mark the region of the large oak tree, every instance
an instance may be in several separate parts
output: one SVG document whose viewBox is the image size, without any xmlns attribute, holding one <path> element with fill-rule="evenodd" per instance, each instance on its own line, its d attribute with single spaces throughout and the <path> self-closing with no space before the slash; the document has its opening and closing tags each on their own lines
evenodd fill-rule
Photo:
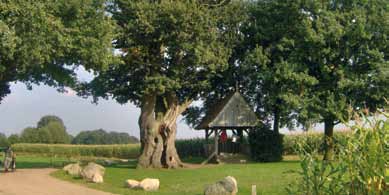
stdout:
<svg viewBox="0 0 389 195">
<path fill-rule="evenodd" d="M 345 122 L 349 119 L 348 112 L 349 106 L 355 109 L 364 108 L 374 110 L 384 105 L 384 98 L 389 96 L 388 90 L 389 76 L 388 50 L 389 36 L 388 26 L 389 16 L 388 11 L 389 5 L 388 1 L 378 0 L 365 1 L 353 0 L 346 0 L 342 1 L 309 1 L 302 4 L 301 9 L 306 16 L 302 23 L 305 28 L 304 36 L 298 39 L 299 45 L 296 51 L 299 63 L 309 68 L 308 74 L 316 78 L 317 82 L 312 88 L 308 105 L 312 111 L 319 114 L 325 127 L 325 152 L 324 159 L 331 160 L 334 147 L 333 133 L 335 125 L 341 122 Z"/>
<path fill-rule="evenodd" d="M 240 24 L 235 31 L 234 40 L 233 55 L 230 56 L 228 69 L 218 76 L 212 79 L 213 92 L 208 94 L 204 99 L 203 105 L 191 107 L 186 113 L 186 121 L 193 126 L 197 125 L 202 116 L 218 101 L 222 98 L 230 91 L 238 86 L 240 92 L 244 95 L 251 105 L 255 107 L 256 112 L 264 123 L 268 123 L 273 122 L 273 130 L 278 133 L 281 126 L 291 126 L 295 125 L 298 119 L 305 117 L 306 110 L 303 103 L 306 99 L 305 96 L 309 91 L 309 86 L 315 83 L 315 79 L 307 74 L 307 68 L 297 63 L 294 52 L 296 46 L 295 39 L 302 35 L 301 31 L 302 25 L 300 25 L 302 19 L 304 19 L 304 14 L 300 12 L 300 2 L 294 1 L 274 0 L 276 1 L 261 1 L 245 2 L 243 13 L 238 17 L 233 18 L 234 23 Z"/>
<path fill-rule="evenodd" d="M 32 83 L 43 83 L 52 86 L 62 87 L 65 85 L 73 85 L 75 78 L 74 69 L 79 65 L 84 65 L 86 69 L 105 67 L 111 60 L 112 52 L 109 48 L 111 47 L 113 24 L 105 11 L 105 0 L 86 0 L 82 1 L 76 0 L 41 0 L 37 1 L 23 0 L 2 0 L 0 3 L 0 102 L 10 91 L 10 82 L 20 81 L 26 83 L 30 88 Z"/>
<path fill-rule="evenodd" d="M 305 117 L 307 111 L 305 106 L 306 96 L 310 88 L 317 80 L 308 74 L 307 67 L 297 61 L 295 51 L 298 44 L 296 40 L 303 36 L 301 21 L 305 19 L 300 7 L 301 3 L 298 1 L 275 0 L 273 1 L 257 1 L 252 5 L 249 11 L 249 19 L 242 27 L 242 33 L 244 34 L 245 40 L 242 45 L 243 51 L 241 56 L 242 60 L 242 69 L 247 75 L 246 83 L 247 87 L 247 93 L 255 106 L 256 104 L 257 112 L 265 119 L 271 119 L 273 123 L 273 130 L 278 133 L 280 127 L 287 126 L 291 127 L 295 126 L 298 120 Z"/>
<path fill-rule="evenodd" d="M 118 33 L 114 43 L 115 47 L 121 51 L 121 63 L 112 64 L 108 70 L 99 71 L 97 77 L 87 85 L 84 92 L 92 92 L 93 97 L 111 97 L 121 103 L 131 102 L 140 107 L 141 113 L 139 118 L 140 136 L 142 152 L 138 162 L 139 167 L 164 168 L 175 168 L 183 166 L 175 147 L 175 140 L 177 129 L 177 119 L 191 103 L 203 94 L 209 87 L 209 80 L 217 73 L 225 69 L 230 50 L 226 41 L 227 37 L 220 14 L 220 9 L 229 4 L 223 1 L 159 0 L 161 1 L 140 0 L 136 1 L 124 0 L 117 0 L 112 3 L 112 15 L 118 25 Z"/>
</svg>

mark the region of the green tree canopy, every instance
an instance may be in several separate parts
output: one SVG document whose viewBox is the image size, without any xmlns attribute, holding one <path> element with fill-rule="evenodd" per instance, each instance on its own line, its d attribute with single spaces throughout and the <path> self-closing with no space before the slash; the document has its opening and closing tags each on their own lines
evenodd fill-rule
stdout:
<svg viewBox="0 0 389 195">
<path fill-rule="evenodd" d="M 187 116 L 186 119 L 189 124 L 193 125 L 197 125 L 201 117 L 221 99 L 232 90 L 237 87 L 240 92 L 244 95 L 251 105 L 255 107 L 257 113 L 265 124 L 273 120 L 273 130 L 278 132 L 280 126 L 287 126 L 291 127 L 296 125 L 299 116 L 298 113 L 306 110 L 303 103 L 306 99 L 305 96 L 309 91 L 311 85 L 315 83 L 315 79 L 307 74 L 307 67 L 300 64 L 296 61 L 294 50 L 296 46 L 295 39 L 302 35 L 300 23 L 304 16 L 300 9 L 300 3 L 297 1 L 280 1 L 261 1 L 245 2 L 245 8 L 240 17 L 234 18 L 228 20 L 238 20 L 233 23 L 239 24 L 235 30 L 234 39 L 235 41 L 233 53 L 229 60 L 229 68 L 211 81 L 213 92 L 207 95 L 202 106 L 198 107 L 192 107 L 186 112 Z"/>
<path fill-rule="evenodd" d="M 306 94 L 309 93 L 309 89 L 316 81 L 316 79 L 307 74 L 307 67 L 297 61 L 294 52 L 297 45 L 296 40 L 302 36 L 300 21 L 304 20 L 304 14 L 301 12 L 300 1 L 289 1 L 277 0 L 275 1 L 259 1 L 253 4 L 249 12 L 249 19 L 241 29 L 246 38 L 242 46 L 244 49 L 242 55 L 242 68 L 248 78 L 245 80 L 247 93 L 255 104 L 258 112 L 265 120 L 273 120 L 273 130 L 279 133 L 279 127 L 286 126 L 292 127 L 296 124 L 298 117 L 298 113 L 304 110 L 304 103 Z"/>
<path fill-rule="evenodd" d="M 0 133 L 0 147 L 6 147 L 10 145 L 10 144 L 7 138 L 4 134 Z"/>
<path fill-rule="evenodd" d="M 37 126 L 38 128 L 46 126 L 50 123 L 52 122 L 56 122 L 60 124 L 65 128 L 65 126 L 62 120 L 62 119 L 57 116 L 51 115 L 48 115 L 44 116 L 38 121 Z"/>
<path fill-rule="evenodd" d="M 13 134 L 8 137 L 8 142 L 11 144 L 20 143 L 20 136 L 17 134 Z"/>
<path fill-rule="evenodd" d="M 66 144 L 71 143 L 71 138 L 69 134 L 67 133 L 66 128 L 63 123 L 61 119 L 59 117 L 51 115 L 47 115 L 47 116 L 42 117 L 38 123 L 36 128 L 30 127 L 27 128 L 23 130 L 20 137 L 20 141 L 26 143 L 41 143 Z"/>
<path fill-rule="evenodd" d="M 32 83 L 43 83 L 52 86 L 61 87 L 65 85 L 72 85 L 75 79 L 74 68 L 79 65 L 84 65 L 87 70 L 94 68 L 106 66 L 112 60 L 111 41 L 112 41 L 113 27 L 109 17 L 105 12 L 105 0 L 60 0 L 56 1 L 48 0 L 36 1 L 22 0 L 18 1 L 10 0 L 4 0 L 0 2 L 0 102 L 5 95 L 10 93 L 9 86 L 10 82 L 19 81 L 26 83 L 30 89 Z"/>
<path fill-rule="evenodd" d="M 338 123 L 349 119 L 348 112 L 349 106 L 355 109 L 364 108 L 374 110 L 384 105 L 384 98 L 389 96 L 388 89 L 389 75 L 388 50 L 389 36 L 388 38 L 389 5 L 388 1 L 378 0 L 365 1 L 347 0 L 343 1 L 313 1 L 305 2 L 301 9 L 306 18 L 300 22 L 304 25 L 304 35 L 299 40 L 299 46 L 297 50 L 298 60 L 301 66 L 307 66 L 309 75 L 315 78 L 317 82 L 312 88 L 308 105 L 311 110 L 320 115 L 321 119 L 325 123 L 326 149 L 325 159 L 331 159 L 333 147 L 332 137 L 334 125 Z"/>
<path fill-rule="evenodd" d="M 86 131 L 82 131 L 76 135 L 72 141 L 73 144 L 88 144 L 86 145 L 93 144 L 126 144 L 137 143 L 140 141 L 135 137 L 131 136 L 127 133 L 112 132 L 108 132 L 102 129 L 97 129 L 99 130 Z"/>
<path fill-rule="evenodd" d="M 228 46 L 223 28 L 223 24 L 218 15 L 223 6 L 214 6 L 197 1 L 183 0 L 141 1 L 115 0 L 112 6 L 112 13 L 118 27 L 118 33 L 114 43 L 115 47 L 121 51 L 122 63 L 114 64 L 104 71 L 99 71 L 98 76 L 87 86 L 86 91 L 91 91 L 95 97 L 112 97 L 120 103 L 133 102 L 141 108 L 141 114 L 139 122 L 141 133 L 141 140 L 143 152 L 139 160 L 139 166 L 146 167 L 174 167 L 183 166 L 177 154 L 174 144 L 177 117 L 185 110 L 192 101 L 198 98 L 210 87 L 209 80 L 219 72 L 225 69 L 231 50 Z"/>
</svg>

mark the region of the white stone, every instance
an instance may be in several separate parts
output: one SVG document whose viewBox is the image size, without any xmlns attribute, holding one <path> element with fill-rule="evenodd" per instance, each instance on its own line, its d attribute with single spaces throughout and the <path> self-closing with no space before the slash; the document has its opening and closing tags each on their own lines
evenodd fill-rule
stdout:
<svg viewBox="0 0 389 195">
<path fill-rule="evenodd" d="M 99 176 L 104 177 L 105 169 L 104 167 L 95 163 L 91 162 L 81 171 L 81 176 L 85 179 L 89 181 L 93 181 L 93 177 L 96 175 L 101 175 Z"/>
<path fill-rule="evenodd" d="M 238 191 L 237 182 L 235 178 L 231 176 L 228 176 L 223 179 L 211 185 L 209 185 L 205 188 L 204 193 L 204 195 L 236 195 Z"/>
<path fill-rule="evenodd" d="M 70 164 L 66 165 L 63 169 L 66 173 L 75 177 L 79 177 L 81 174 L 82 169 L 78 163 L 73 163 L 75 164 Z"/>
<path fill-rule="evenodd" d="M 159 179 L 146 178 L 141 181 L 139 186 L 144 190 L 147 191 L 155 191 L 159 189 L 160 182 Z"/>
<path fill-rule="evenodd" d="M 126 184 L 128 188 L 135 189 L 140 188 L 140 182 L 136 180 L 128 179 L 127 181 L 126 179 Z"/>
<path fill-rule="evenodd" d="M 232 182 L 234 187 L 232 191 L 232 194 L 236 194 L 238 191 L 238 186 L 237 182 L 235 178 L 231 176 L 228 176 L 224 179 L 231 181 Z"/>
<path fill-rule="evenodd" d="M 103 177 L 99 174 L 95 174 L 92 178 L 92 182 L 95 183 L 103 183 Z"/>
</svg>

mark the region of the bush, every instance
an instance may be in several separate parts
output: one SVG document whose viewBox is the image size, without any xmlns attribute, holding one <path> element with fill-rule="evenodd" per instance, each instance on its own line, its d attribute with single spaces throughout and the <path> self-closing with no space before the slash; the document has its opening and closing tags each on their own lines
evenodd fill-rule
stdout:
<svg viewBox="0 0 389 195">
<path fill-rule="evenodd" d="M 250 132 L 249 137 L 249 141 L 251 153 L 251 156 L 254 161 L 263 162 L 275 162 L 280 161 L 282 160 L 283 146 L 283 135 L 270 130 L 271 129 L 267 126 L 263 125 L 263 126 L 257 128 Z"/>
<path fill-rule="evenodd" d="M 190 139 L 176 140 L 175 144 L 176 146 L 177 151 L 180 158 L 200 157 L 205 157 L 206 153 L 205 149 L 206 141 L 205 139 L 195 138 L 197 139 Z"/>
<path fill-rule="evenodd" d="M 20 153 L 35 154 L 44 156 L 69 157 L 74 157 L 74 158 L 82 156 L 89 157 L 103 157 L 112 158 L 133 159 L 139 157 L 140 144 L 112 145 L 76 145 L 54 144 L 15 144 L 11 146 L 15 152 Z"/>
</svg>

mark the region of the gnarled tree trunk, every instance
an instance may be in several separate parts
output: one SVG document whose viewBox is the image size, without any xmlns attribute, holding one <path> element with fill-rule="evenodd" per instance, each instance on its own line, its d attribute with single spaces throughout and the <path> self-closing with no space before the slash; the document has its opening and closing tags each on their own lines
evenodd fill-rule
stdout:
<svg viewBox="0 0 389 195">
<path fill-rule="evenodd" d="M 141 114 L 139 120 L 141 135 L 142 154 L 139 158 L 138 167 L 145 168 L 177 168 L 185 166 L 181 161 L 177 153 L 175 146 L 175 141 L 177 129 L 177 124 L 176 124 L 178 116 L 190 105 L 190 101 L 187 101 L 180 105 L 178 99 L 175 95 L 169 94 L 171 95 L 162 96 L 150 95 L 144 98 L 141 109 Z"/>
</svg>

